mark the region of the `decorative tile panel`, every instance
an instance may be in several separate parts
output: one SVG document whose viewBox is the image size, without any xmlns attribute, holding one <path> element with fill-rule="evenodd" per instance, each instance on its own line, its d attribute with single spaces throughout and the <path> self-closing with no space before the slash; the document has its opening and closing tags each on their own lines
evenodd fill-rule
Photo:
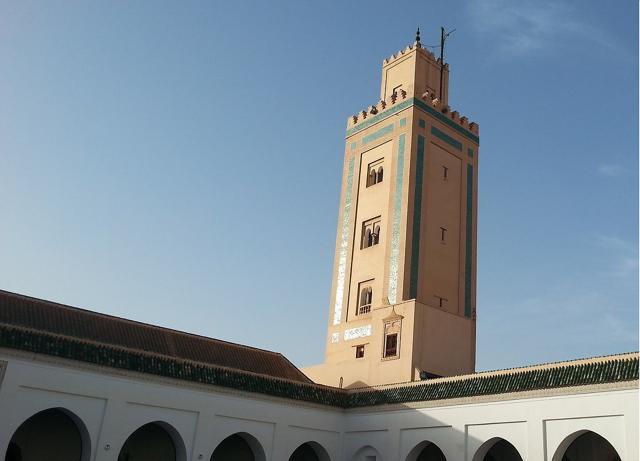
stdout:
<svg viewBox="0 0 640 461">
<path fill-rule="evenodd" d="M 468 156 L 472 158 L 474 157 L 474 150 L 472 148 L 468 148 Z"/>
<path fill-rule="evenodd" d="M 472 226 L 473 212 L 473 165 L 469 164 L 467 166 L 467 182 L 466 217 L 465 262 L 465 317 L 471 317 L 472 313 L 472 258 L 473 230 Z"/>
<path fill-rule="evenodd" d="M 424 154 L 425 138 L 419 135 L 417 139 L 417 150 L 415 184 L 412 235 L 412 248 L 411 263 L 410 286 L 410 292 L 409 297 L 414 300 L 417 296 L 417 292 L 419 269 L 421 217 L 422 205 L 422 196 L 424 169 Z"/>
<path fill-rule="evenodd" d="M 434 126 L 431 126 L 431 134 L 437 137 L 458 150 L 462 150 L 462 143 L 455 139 L 451 137 Z"/>
<path fill-rule="evenodd" d="M 362 142 L 363 145 L 376 140 L 388 134 L 392 133 L 394 129 L 394 125 L 390 124 L 378 130 L 373 133 L 363 137 Z"/>
<path fill-rule="evenodd" d="M 371 336 L 372 330 L 372 325 L 367 325 L 345 330 L 343 336 L 345 341 L 353 340 L 358 338 Z"/>
<path fill-rule="evenodd" d="M 399 123 L 400 127 L 405 127 L 407 122 L 407 119 L 406 118 L 402 118 Z"/>
<path fill-rule="evenodd" d="M 419 119 L 419 126 L 420 128 L 424 128 L 426 127 L 426 123 L 424 119 Z"/>
<path fill-rule="evenodd" d="M 345 201 L 343 210 L 342 229 L 339 251 L 337 279 L 334 308 L 333 325 L 340 324 L 342 317 L 342 313 L 344 290 L 349 238 L 350 215 L 352 194 L 353 179 L 355 158 L 353 155 L 349 161 L 345 195 Z"/>
<path fill-rule="evenodd" d="M 332 333 L 331 338 L 331 343 L 338 343 L 340 338 L 340 333 L 338 332 L 334 332 L 336 333 Z"/>
<path fill-rule="evenodd" d="M 405 134 L 399 135 L 396 177 L 393 207 L 393 217 L 391 229 L 391 252 L 389 270 L 389 278 L 388 299 L 391 304 L 397 303 L 398 277 L 398 273 L 400 249 L 400 227 L 402 207 L 402 196 L 403 184 L 404 162 Z"/>
</svg>

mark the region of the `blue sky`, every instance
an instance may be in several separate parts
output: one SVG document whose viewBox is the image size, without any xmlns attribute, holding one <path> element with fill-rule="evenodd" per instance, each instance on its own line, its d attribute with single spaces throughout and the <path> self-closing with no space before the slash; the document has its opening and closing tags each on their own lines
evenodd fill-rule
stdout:
<svg viewBox="0 0 640 461">
<path fill-rule="evenodd" d="M 346 118 L 378 98 L 381 60 L 410 43 L 420 25 L 424 45 L 437 44 L 440 25 L 456 30 L 447 47 L 451 106 L 480 124 L 478 263 L 478 370 L 638 350 L 638 41 L 636 1 L 535 1 L 325 2 L 0 2 L 0 245 L 0 288 L 134 319 L 282 352 L 299 366 L 322 361 L 327 323 Z"/>
</svg>

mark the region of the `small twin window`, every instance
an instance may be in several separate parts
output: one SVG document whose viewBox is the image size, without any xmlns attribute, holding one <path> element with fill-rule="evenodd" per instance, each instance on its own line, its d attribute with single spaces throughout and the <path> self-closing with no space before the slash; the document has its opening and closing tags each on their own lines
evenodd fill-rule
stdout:
<svg viewBox="0 0 640 461">
<path fill-rule="evenodd" d="M 363 358 L 365 354 L 365 346 L 363 345 L 358 345 L 357 347 L 356 345 L 355 357 L 358 358 Z"/>
<path fill-rule="evenodd" d="M 376 161 L 369 164 L 367 172 L 367 187 L 377 184 L 382 182 L 384 173 L 383 166 L 383 159 L 381 159 Z"/>
<path fill-rule="evenodd" d="M 380 225 L 381 221 L 380 217 L 378 217 L 363 223 L 362 236 L 361 248 L 367 248 L 378 244 L 380 239 Z"/>
</svg>

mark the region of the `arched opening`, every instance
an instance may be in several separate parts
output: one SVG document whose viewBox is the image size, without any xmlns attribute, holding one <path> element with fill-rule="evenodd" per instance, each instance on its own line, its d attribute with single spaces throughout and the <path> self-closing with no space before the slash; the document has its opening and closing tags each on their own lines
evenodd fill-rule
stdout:
<svg viewBox="0 0 640 461">
<path fill-rule="evenodd" d="M 299 446 L 292 454 L 289 458 L 289 461 L 330 461 L 330 458 L 327 452 L 321 445 L 316 442 L 306 442 Z"/>
<path fill-rule="evenodd" d="M 473 457 L 473 461 L 522 461 L 522 458 L 516 448 L 511 443 L 504 439 L 497 437 L 487 441 L 481 446 Z"/>
<path fill-rule="evenodd" d="M 374 169 L 371 169 L 369 172 L 367 184 L 367 186 L 370 186 L 376 184 L 377 180 L 376 182 L 377 177 L 376 173 Z"/>
<path fill-rule="evenodd" d="M 365 234 L 365 248 L 371 247 L 373 243 L 372 230 L 372 229 L 367 228 Z"/>
<path fill-rule="evenodd" d="M 407 457 L 406 461 L 446 461 L 446 458 L 443 453 L 437 445 L 433 443 L 428 441 L 424 441 L 419 444 L 411 451 Z"/>
<path fill-rule="evenodd" d="M 376 183 L 378 183 L 382 182 L 383 178 L 383 168 L 381 165 L 378 169 L 376 177 Z"/>
<path fill-rule="evenodd" d="M 603 437 L 594 432 L 585 430 L 573 434 L 565 439 L 558 448 L 553 458 L 554 461 L 620 461 L 620 457 L 613 446 Z"/>
<path fill-rule="evenodd" d="M 184 444 L 177 431 L 167 424 L 160 422 L 152 422 L 142 426 L 132 433 L 127 439 L 121 449 L 118 456 L 118 461 L 182 461 L 186 459 Z"/>
<path fill-rule="evenodd" d="M 376 245 L 379 243 L 380 231 L 380 226 L 376 225 L 374 228 L 374 230 L 372 236 L 372 245 Z"/>
<path fill-rule="evenodd" d="M 263 448 L 258 440 L 254 437 L 247 433 L 236 433 L 225 438 L 216 448 L 212 454 L 210 460 L 213 461 L 263 461 L 266 459 Z"/>
<path fill-rule="evenodd" d="M 359 449 L 352 457 L 352 461 L 382 461 L 382 457 L 376 449 L 371 446 L 367 445 Z"/>
<path fill-rule="evenodd" d="M 20 425 L 11 438 L 5 457 L 5 461 L 88 461 L 91 451 L 89 435 L 82 421 L 75 415 L 65 409 L 53 408 L 36 413 Z"/>
</svg>

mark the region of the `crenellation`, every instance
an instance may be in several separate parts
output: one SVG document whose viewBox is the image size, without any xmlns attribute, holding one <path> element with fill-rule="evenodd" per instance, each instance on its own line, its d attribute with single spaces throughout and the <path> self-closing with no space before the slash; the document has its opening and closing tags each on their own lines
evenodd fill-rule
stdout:
<svg viewBox="0 0 640 461">
<path fill-rule="evenodd" d="M 434 55 L 434 53 L 426 49 L 418 42 L 413 42 L 415 44 L 409 45 L 405 48 L 396 52 L 389 57 L 383 60 L 383 66 L 385 66 L 415 50 L 415 51 L 420 53 L 427 57 L 428 60 L 438 63 L 439 59 Z M 448 71 L 448 64 L 445 64 L 445 67 Z"/>
<path fill-rule="evenodd" d="M 407 87 L 408 91 L 401 89 L 385 100 L 381 99 L 375 104 L 360 112 L 349 117 L 347 123 L 347 129 L 352 127 L 365 120 L 370 115 L 378 115 L 391 108 L 400 101 L 406 100 L 409 94 L 413 92 L 413 87 Z M 443 114 L 449 116 L 452 120 L 473 133 L 478 135 L 479 127 L 476 122 L 469 122 L 468 117 L 460 115 L 459 111 L 453 109 L 448 105 L 444 105 L 440 99 L 436 97 L 434 91 L 428 91 L 423 94 L 421 99 Z"/>
</svg>

